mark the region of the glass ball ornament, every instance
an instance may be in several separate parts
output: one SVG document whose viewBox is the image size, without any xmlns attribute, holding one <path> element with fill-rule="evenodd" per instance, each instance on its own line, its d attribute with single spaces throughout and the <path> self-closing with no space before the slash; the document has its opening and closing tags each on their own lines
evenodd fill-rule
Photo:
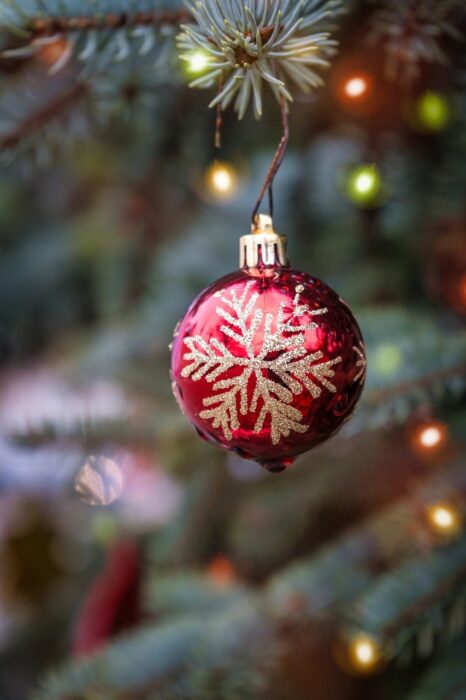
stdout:
<svg viewBox="0 0 466 700">
<path fill-rule="evenodd" d="M 173 391 L 182 411 L 203 438 L 247 459 L 255 460 L 271 472 L 283 471 L 300 455 L 331 437 L 351 415 L 362 392 L 366 368 L 366 356 L 361 332 L 348 305 L 323 282 L 307 274 L 290 268 L 286 256 L 286 240 L 274 232 L 271 218 L 261 215 L 251 235 L 241 237 L 241 269 L 217 281 L 199 295 L 176 328 L 173 341 L 171 370 Z"/>
</svg>

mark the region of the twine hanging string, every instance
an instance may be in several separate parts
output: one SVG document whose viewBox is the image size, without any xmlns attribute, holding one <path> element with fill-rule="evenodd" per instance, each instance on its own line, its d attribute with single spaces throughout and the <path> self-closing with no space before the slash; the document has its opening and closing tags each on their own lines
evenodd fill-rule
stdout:
<svg viewBox="0 0 466 700">
<path fill-rule="evenodd" d="M 280 106 L 283 130 L 283 134 L 263 184 L 252 214 L 252 220 L 253 226 L 256 222 L 257 216 L 263 200 L 267 191 L 269 196 L 269 212 L 271 217 L 273 217 L 273 186 L 275 178 L 283 162 L 289 140 L 289 130 L 288 113 L 286 103 L 283 97 L 280 100 Z"/>
</svg>

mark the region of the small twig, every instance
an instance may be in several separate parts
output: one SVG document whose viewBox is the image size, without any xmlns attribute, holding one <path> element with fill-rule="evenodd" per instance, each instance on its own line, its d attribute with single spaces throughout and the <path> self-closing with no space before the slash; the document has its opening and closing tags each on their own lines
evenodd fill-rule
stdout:
<svg viewBox="0 0 466 700">
<path fill-rule="evenodd" d="M 22 139 L 37 131 L 43 126 L 71 107 L 74 103 L 86 94 L 88 89 L 84 83 L 78 82 L 68 90 L 44 106 L 21 122 L 15 130 L 3 136 L 0 140 L 0 151 L 4 151 L 16 147 Z"/>
<path fill-rule="evenodd" d="M 191 15 L 187 10 L 182 9 L 175 11 L 163 11 L 124 13 L 109 13 L 101 16 L 47 17 L 37 17 L 30 20 L 28 28 L 30 32 L 36 36 L 46 36 L 74 31 L 116 29 L 124 27 L 159 25 L 176 25 L 191 20 Z"/>
<path fill-rule="evenodd" d="M 254 224 L 261 205 L 267 190 L 269 191 L 269 198 L 270 214 L 273 215 L 273 185 L 275 177 L 283 161 L 289 140 L 289 131 L 288 114 L 286 104 L 284 98 L 280 98 L 280 105 L 283 129 L 283 134 L 263 184 L 258 198 L 252 214 L 252 222 Z"/>
<path fill-rule="evenodd" d="M 223 116 L 222 107 L 220 102 L 217 106 L 216 116 L 215 133 L 215 147 L 219 149 L 222 147 L 222 136 Z M 224 84 L 224 75 L 222 70 L 219 81 L 218 88 L 218 94 L 222 91 Z"/>
</svg>

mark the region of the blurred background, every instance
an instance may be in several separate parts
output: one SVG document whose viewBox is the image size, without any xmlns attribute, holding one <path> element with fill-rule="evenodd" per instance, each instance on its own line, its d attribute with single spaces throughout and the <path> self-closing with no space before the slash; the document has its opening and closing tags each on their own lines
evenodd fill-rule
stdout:
<svg viewBox="0 0 466 700">
<path fill-rule="evenodd" d="M 307 96 L 296 94 L 290 118 L 291 143 L 275 187 L 275 228 L 288 237 L 292 265 L 324 280 L 350 303 L 367 341 L 369 370 L 364 395 L 355 417 L 335 439 L 300 458 L 289 472 L 277 477 L 199 440 L 171 397 L 168 347 L 175 324 L 201 289 L 238 266 L 238 238 L 248 232 L 251 210 L 281 134 L 278 104 L 267 94 L 262 122 L 224 113 L 222 150 L 214 149 L 215 111 L 206 109 L 211 95 L 186 86 L 205 69 L 201 56 L 182 66 L 173 40 L 186 13 L 176 2 L 5 0 L 0 3 L 0 408 L 0 697 L 4 700 L 303 700 L 464 700 L 466 696 L 466 243 L 465 18 L 462 0 L 350 0 L 334 31 L 341 45 L 320 89 Z"/>
</svg>

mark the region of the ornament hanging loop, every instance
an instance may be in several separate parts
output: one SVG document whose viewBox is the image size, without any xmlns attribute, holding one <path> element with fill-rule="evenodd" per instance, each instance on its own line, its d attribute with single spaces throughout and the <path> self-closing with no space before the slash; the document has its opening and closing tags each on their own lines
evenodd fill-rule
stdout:
<svg viewBox="0 0 466 700">
<path fill-rule="evenodd" d="M 282 164 L 285 155 L 289 140 L 289 132 L 288 111 L 286 103 L 283 97 L 280 98 L 280 106 L 283 130 L 283 134 L 273 158 L 272 162 L 265 179 L 252 214 L 252 223 L 254 227 L 257 223 L 259 210 L 267 190 L 269 194 L 269 213 L 273 219 L 273 186 L 274 180 Z"/>
</svg>

